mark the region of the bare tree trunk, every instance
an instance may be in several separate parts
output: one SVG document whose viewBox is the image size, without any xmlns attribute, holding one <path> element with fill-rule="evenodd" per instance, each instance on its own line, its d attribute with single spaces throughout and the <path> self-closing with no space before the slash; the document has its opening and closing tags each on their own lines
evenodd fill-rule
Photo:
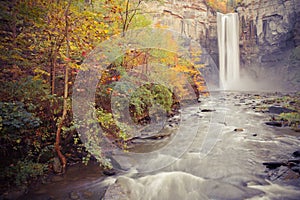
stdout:
<svg viewBox="0 0 300 200">
<path fill-rule="evenodd" d="M 136 16 L 137 12 L 137 11 L 143 0 L 138 0 L 136 7 L 132 10 L 134 11 L 130 11 L 130 0 L 127 0 L 126 3 L 125 18 L 123 22 L 122 33 L 123 37 L 125 36 L 126 32 L 127 31 L 128 31 L 130 25 L 134 17 Z"/>
<path fill-rule="evenodd" d="M 52 95 L 55 94 L 55 84 L 56 72 L 56 68 L 57 54 L 55 51 L 53 54 L 52 52 L 50 63 L 50 83 L 51 93 Z"/>
<path fill-rule="evenodd" d="M 126 3 L 125 18 L 124 23 L 122 29 L 122 35 L 125 36 L 125 32 L 127 28 L 128 19 L 129 15 L 128 17 L 129 13 L 129 6 L 130 0 L 127 0 Z"/>
<path fill-rule="evenodd" d="M 68 60 L 66 63 L 65 70 L 64 89 L 63 107 L 63 111 L 62 116 L 59 122 L 59 124 L 57 128 L 55 145 L 55 149 L 58 156 L 61 162 L 62 166 L 62 173 L 65 173 L 66 167 L 66 159 L 62 152 L 61 151 L 60 143 L 61 139 L 61 133 L 63 124 L 67 115 L 68 105 L 68 84 L 69 80 L 68 75 L 69 67 Z M 70 51 L 69 37 L 68 33 L 69 25 L 68 18 L 69 10 L 71 3 L 72 0 L 69 0 L 67 7 L 64 14 L 65 16 L 65 36 L 67 44 L 66 51 L 66 56 L 68 59 L 70 55 L 69 51 Z"/>
</svg>

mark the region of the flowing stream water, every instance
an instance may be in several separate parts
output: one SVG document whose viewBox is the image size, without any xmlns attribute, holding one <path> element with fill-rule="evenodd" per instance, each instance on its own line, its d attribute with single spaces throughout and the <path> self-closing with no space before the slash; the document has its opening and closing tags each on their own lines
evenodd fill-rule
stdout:
<svg viewBox="0 0 300 200">
<path fill-rule="evenodd" d="M 201 103 L 191 105 L 182 109 L 180 127 L 175 134 L 179 134 L 179 130 L 184 136 L 177 140 L 171 137 L 170 150 L 178 151 L 184 149 L 184 153 L 176 157 L 168 151 L 157 151 L 144 159 L 142 164 L 139 156 L 122 156 L 123 160 L 120 164 L 120 168 L 125 169 L 116 175 L 105 178 L 97 174 L 94 167 L 87 168 L 79 172 L 70 173 L 70 177 L 74 176 L 72 180 L 63 180 L 43 186 L 39 189 L 28 194 L 25 199 L 49 199 L 49 193 L 52 199 L 99 199 L 162 200 L 180 200 L 185 199 L 189 200 L 212 199 L 295 199 L 300 199 L 300 179 L 275 180 L 269 181 L 265 166 L 261 163 L 268 161 L 277 161 L 281 159 L 285 160 L 289 159 L 294 151 L 299 149 L 300 143 L 300 134 L 286 128 L 276 128 L 265 125 L 268 118 L 268 114 L 256 112 L 251 108 L 255 104 L 260 104 L 264 98 L 269 98 L 271 94 L 256 94 L 236 92 L 217 92 L 206 98 L 201 99 Z M 186 146 L 185 141 L 192 141 L 191 145 Z M 116 151 L 115 160 L 120 160 Z M 196 130 L 196 135 L 190 130 Z M 76 179 L 76 175 L 82 178 Z"/>
<path fill-rule="evenodd" d="M 209 107 L 220 113 L 222 117 L 216 117 L 211 113 L 207 113 L 199 112 L 198 106 L 192 106 L 188 108 L 183 119 L 191 122 L 196 120 L 199 124 L 198 135 L 194 138 L 189 138 L 190 133 L 187 128 L 185 133 L 186 137 L 194 142 L 181 157 L 177 158 L 174 163 L 161 170 L 150 173 L 129 177 L 125 175 L 117 178 L 113 186 L 109 188 L 105 199 L 216 199 L 299 199 L 300 195 L 299 185 L 299 181 L 292 186 L 268 182 L 266 178 L 265 167 L 261 164 L 265 161 L 278 159 L 278 157 L 289 158 L 289 156 L 295 149 L 299 148 L 299 137 L 287 130 L 277 129 L 267 127 L 264 123 L 265 115 L 248 110 L 247 97 L 243 105 L 239 104 L 240 95 L 221 93 L 206 100 L 199 108 Z M 155 168 L 156 164 L 168 161 L 168 155 L 157 155 L 156 160 L 152 160 L 150 165 Z M 217 143 L 208 151 L 204 150 L 207 154 L 203 156 L 203 147 L 210 139 Z M 219 130 L 217 140 L 215 140 L 216 135 L 208 131 L 211 127 Z M 175 148 L 185 148 L 180 143 L 174 144 Z M 244 129 L 240 132 L 234 131 L 234 129 Z M 206 135 L 207 133 L 215 135 L 213 137 Z M 249 101 L 256 101 L 250 98 Z M 219 129 L 220 124 L 223 128 Z"/>
</svg>

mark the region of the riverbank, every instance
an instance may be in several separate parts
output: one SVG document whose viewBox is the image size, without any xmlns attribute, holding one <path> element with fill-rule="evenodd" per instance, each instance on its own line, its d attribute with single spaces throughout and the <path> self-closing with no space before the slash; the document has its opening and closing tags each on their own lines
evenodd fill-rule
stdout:
<svg viewBox="0 0 300 200">
<path fill-rule="evenodd" d="M 167 152 L 158 153 L 147 158 L 152 162 L 147 163 L 152 172 L 144 172 L 145 166 L 134 164 L 139 162 L 138 157 L 131 157 L 126 166 L 121 166 L 125 163 L 120 162 L 121 167 L 127 167 L 128 172 L 124 171 L 108 177 L 103 175 L 103 171 L 93 164 L 87 166 L 75 165 L 69 168 L 65 177 L 54 176 L 52 181 L 41 185 L 35 189 L 31 189 L 27 194 L 19 199 L 98 199 L 102 197 L 106 199 L 167 199 L 173 198 L 190 199 L 239 199 L 243 198 L 254 199 L 262 198 L 271 199 L 296 199 L 300 197 L 299 188 L 300 182 L 297 164 L 293 166 L 281 165 L 273 169 L 268 168 L 263 164 L 267 162 L 283 162 L 299 159 L 292 154 L 300 148 L 300 136 L 298 131 L 299 125 L 297 117 L 293 118 L 278 118 L 290 113 L 299 113 L 299 94 L 293 93 L 288 94 L 278 93 L 217 92 L 209 97 L 199 99 L 200 103 L 191 106 L 181 111 L 179 129 L 184 134 L 185 140 L 193 142 L 181 156 L 173 159 Z M 196 135 L 190 134 L 191 124 L 197 124 Z M 170 148 L 175 150 L 183 147 L 181 143 L 173 143 Z M 282 126 L 266 125 L 273 121 L 280 122 Z M 164 164 L 163 168 L 158 169 L 159 164 Z M 297 112 L 278 112 L 280 111 L 291 111 Z M 151 148 L 144 151 L 151 152 Z M 219 132 L 210 132 L 217 129 Z"/>
</svg>

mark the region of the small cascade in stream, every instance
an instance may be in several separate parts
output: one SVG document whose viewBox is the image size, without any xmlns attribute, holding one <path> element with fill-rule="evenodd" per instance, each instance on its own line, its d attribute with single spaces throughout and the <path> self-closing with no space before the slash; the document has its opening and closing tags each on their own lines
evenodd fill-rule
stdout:
<svg viewBox="0 0 300 200">
<path fill-rule="evenodd" d="M 219 80 L 220 88 L 227 90 L 230 89 L 234 89 L 239 83 L 240 74 L 239 71 L 240 66 L 239 51 L 239 21 L 237 13 L 229 13 L 227 14 L 217 13 L 217 22 L 218 36 L 219 58 Z"/>
</svg>

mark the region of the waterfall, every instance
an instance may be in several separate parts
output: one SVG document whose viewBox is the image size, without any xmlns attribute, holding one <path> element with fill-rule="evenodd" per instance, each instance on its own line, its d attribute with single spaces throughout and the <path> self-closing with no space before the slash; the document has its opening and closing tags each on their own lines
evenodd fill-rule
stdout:
<svg viewBox="0 0 300 200">
<path fill-rule="evenodd" d="M 239 79 L 240 75 L 239 70 L 240 66 L 239 53 L 239 21 L 237 13 L 231 13 L 227 14 L 217 13 L 217 23 L 219 55 L 219 80 L 220 88 L 227 90 L 236 88 L 239 83 Z"/>
</svg>

